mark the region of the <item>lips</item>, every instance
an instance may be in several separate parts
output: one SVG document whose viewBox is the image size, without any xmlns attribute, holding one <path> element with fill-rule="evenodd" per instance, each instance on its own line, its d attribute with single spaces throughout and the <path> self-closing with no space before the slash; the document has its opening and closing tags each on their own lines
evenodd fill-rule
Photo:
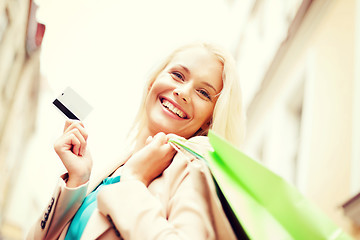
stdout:
<svg viewBox="0 0 360 240">
<path fill-rule="evenodd" d="M 177 106 L 175 106 L 175 104 L 164 98 L 161 98 L 160 100 L 162 105 L 169 111 L 177 116 L 182 119 L 186 119 L 188 118 L 186 113 Z"/>
</svg>

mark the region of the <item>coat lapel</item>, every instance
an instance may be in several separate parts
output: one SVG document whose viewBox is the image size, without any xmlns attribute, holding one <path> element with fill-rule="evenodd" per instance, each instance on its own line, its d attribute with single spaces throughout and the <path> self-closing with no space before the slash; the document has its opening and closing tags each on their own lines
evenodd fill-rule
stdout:
<svg viewBox="0 0 360 240">
<path fill-rule="evenodd" d="M 91 178 L 90 179 L 89 186 L 87 191 L 87 195 L 93 191 L 102 181 L 104 179 L 110 175 L 117 169 L 121 166 L 130 158 L 131 154 L 132 153 L 126 153 L 113 161 L 108 163 L 104 166 L 103 165 L 98 167 L 92 174 Z"/>
<path fill-rule="evenodd" d="M 112 227 L 111 225 L 105 216 L 98 211 L 98 209 L 95 209 L 95 210 L 92 214 L 87 224 L 81 237 L 81 239 L 96 239 L 104 233 L 110 228 Z"/>
</svg>

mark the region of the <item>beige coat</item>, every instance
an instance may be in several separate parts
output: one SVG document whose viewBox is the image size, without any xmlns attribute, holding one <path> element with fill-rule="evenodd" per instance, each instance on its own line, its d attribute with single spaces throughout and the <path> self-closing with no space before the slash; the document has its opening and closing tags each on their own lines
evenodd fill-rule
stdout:
<svg viewBox="0 0 360 240">
<path fill-rule="evenodd" d="M 169 167 L 147 187 L 139 181 L 126 181 L 104 187 L 98 195 L 98 207 L 90 218 L 86 226 L 81 239 L 166 239 L 194 239 L 198 240 L 205 239 L 223 239 L 230 240 L 236 238 L 216 196 L 215 188 L 209 171 L 204 161 L 195 158 L 183 150 L 179 150 Z M 105 178 L 125 162 L 127 158 L 124 158 L 103 174 L 92 178 L 89 183 L 71 189 L 66 187 L 67 174 L 62 176 L 57 186 L 48 206 L 28 234 L 27 239 L 64 239 L 69 225 L 70 221 L 86 196 Z M 195 137 L 192 141 L 198 143 L 191 147 L 205 156 L 210 147 L 206 137 Z"/>
</svg>

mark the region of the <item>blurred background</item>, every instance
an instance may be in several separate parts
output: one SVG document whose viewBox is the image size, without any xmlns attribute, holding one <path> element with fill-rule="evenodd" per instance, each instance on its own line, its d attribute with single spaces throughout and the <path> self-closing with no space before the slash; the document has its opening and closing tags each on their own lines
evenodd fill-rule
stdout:
<svg viewBox="0 0 360 240">
<path fill-rule="evenodd" d="M 65 118 L 52 106 L 52 102 L 67 86 L 71 86 L 95 108 L 84 122 L 90 134 L 89 143 L 96 167 L 118 156 L 127 131 L 137 110 L 145 79 L 151 68 L 172 49 L 180 44 L 198 40 L 204 40 L 219 43 L 229 50 L 237 60 L 247 115 L 247 136 L 242 150 L 261 162 L 293 184 L 310 200 L 347 232 L 356 238 L 360 238 L 360 230 L 354 219 L 345 214 L 343 204 L 350 199 L 356 203 L 360 187 L 360 0 L 151 0 L 115 1 L 71 0 L 0 0 L 0 239 L 23 239 L 30 227 L 45 207 L 60 175 L 65 170 L 53 150 L 53 144 L 62 131 Z M 351 212 L 359 212 L 359 206 Z"/>
</svg>

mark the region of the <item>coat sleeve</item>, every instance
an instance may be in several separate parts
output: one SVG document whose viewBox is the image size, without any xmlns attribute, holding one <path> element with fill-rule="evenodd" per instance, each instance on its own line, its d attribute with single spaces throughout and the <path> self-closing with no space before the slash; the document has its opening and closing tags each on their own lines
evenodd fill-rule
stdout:
<svg viewBox="0 0 360 240">
<path fill-rule="evenodd" d="M 30 230 L 28 234 L 26 239 L 31 240 L 36 239 L 57 239 L 66 225 L 74 215 L 80 206 L 86 195 L 88 184 L 88 182 L 76 188 L 70 188 L 66 187 L 66 181 L 68 176 L 69 175 L 65 174 L 61 176 L 49 203 L 38 220 L 35 223 Z"/>
<path fill-rule="evenodd" d="M 213 225 L 213 221 L 207 200 L 209 195 L 208 189 L 203 183 L 205 175 L 202 173 L 204 165 L 200 164 L 196 164 L 188 159 L 182 159 L 186 156 L 178 152 L 171 164 L 178 164 L 175 162 L 186 162 L 184 169 L 180 171 L 167 173 L 177 175 L 177 180 L 168 182 L 166 184 L 177 186 L 170 186 L 171 192 L 167 206 L 163 206 L 160 200 L 153 195 L 144 184 L 139 181 L 126 181 L 111 185 L 98 194 L 98 209 L 109 219 L 119 232 L 124 239 L 199 239 L 215 239 L 215 235 Z M 165 189 L 170 188 L 167 185 Z M 115 192 L 117 197 L 113 196 Z"/>
</svg>

